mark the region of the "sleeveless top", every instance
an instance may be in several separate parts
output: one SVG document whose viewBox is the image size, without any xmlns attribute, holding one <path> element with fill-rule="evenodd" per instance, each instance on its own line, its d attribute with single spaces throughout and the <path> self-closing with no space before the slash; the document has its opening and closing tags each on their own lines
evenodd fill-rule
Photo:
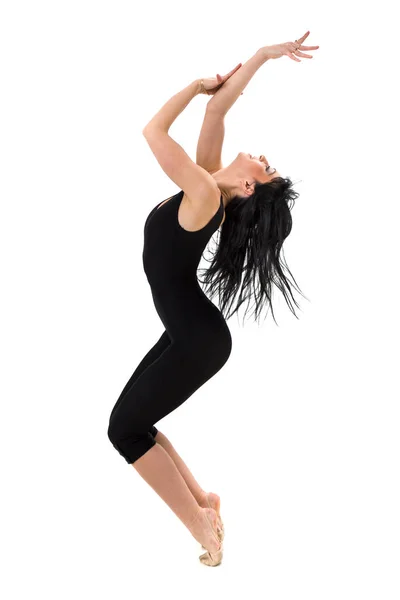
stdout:
<svg viewBox="0 0 400 600">
<path fill-rule="evenodd" d="M 144 229 L 144 244 L 142 257 L 144 270 L 151 287 L 155 289 L 164 289 L 179 282 L 190 282 L 195 283 L 197 279 L 197 268 L 205 248 L 212 235 L 219 227 L 223 217 L 224 208 L 221 194 L 219 207 L 208 223 L 200 229 L 195 231 L 186 231 L 178 222 L 178 210 L 184 194 L 183 189 L 169 199 L 161 206 L 162 202 L 152 209 L 145 222 Z"/>
<path fill-rule="evenodd" d="M 197 269 L 204 250 L 213 233 L 218 229 L 223 217 L 224 207 L 221 194 L 219 207 L 206 225 L 197 231 L 186 231 L 178 222 L 178 210 L 184 194 L 183 189 L 169 199 L 161 206 L 162 202 L 152 209 L 145 222 L 144 229 L 143 265 L 151 290 L 155 307 L 171 339 L 178 343 L 178 347 L 198 365 L 203 361 L 208 361 L 209 372 L 219 369 L 229 356 L 231 349 L 231 335 L 225 319 L 217 306 L 206 296 L 197 279 Z"/>
</svg>

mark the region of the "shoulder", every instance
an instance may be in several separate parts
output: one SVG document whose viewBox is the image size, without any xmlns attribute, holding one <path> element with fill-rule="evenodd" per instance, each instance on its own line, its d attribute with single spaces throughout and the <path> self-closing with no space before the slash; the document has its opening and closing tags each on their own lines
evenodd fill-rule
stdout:
<svg viewBox="0 0 400 600">
<path fill-rule="evenodd" d="M 190 197 L 184 190 L 178 213 L 179 224 L 185 229 L 192 231 L 200 229 L 206 225 L 217 212 L 222 204 L 221 213 L 221 221 L 223 221 L 224 216 L 223 203 L 221 203 L 221 192 L 216 184 L 200 190 Z"/>
</svg>

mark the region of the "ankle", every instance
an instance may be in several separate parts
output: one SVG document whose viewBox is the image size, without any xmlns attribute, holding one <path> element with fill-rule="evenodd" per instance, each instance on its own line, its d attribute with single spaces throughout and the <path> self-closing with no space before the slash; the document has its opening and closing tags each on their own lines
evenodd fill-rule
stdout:
<svg viewBox="0 0 400 600">
<path fill-rule="evenodd" d="M 195 513 L 193 517 L 190 521 L 189 524 L 186 525 L 189 530 L 191 530 L 198 519 L 201 512 L 203 510 L 201 506 L 198 506 Z"/>
<path fill-rule="evenodd" d="M 198 501 L 199 506 L 203 508 L 207 508 L 209 506 L 207 500 L 207 495 L 208 493 L 202 490 L 200 498 Z"/>
</svg>

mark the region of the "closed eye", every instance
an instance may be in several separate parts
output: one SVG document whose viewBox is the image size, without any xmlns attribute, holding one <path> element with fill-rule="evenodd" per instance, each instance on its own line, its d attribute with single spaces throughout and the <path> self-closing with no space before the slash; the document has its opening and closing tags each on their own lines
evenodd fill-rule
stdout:
<svg viewBox="0 0 400 600">
<path fill-rule="evenodd" d="M 268 170 L 270 167 L 270 165 L 268 165 L 265 169 L 266 172 L 268 172 Z M 256 158 L 254 157 L 253 157 L 250 155 L 248 155 L 252 158 Z M 260 158 L 257 160 L 261 160 L 261 155 Z M 274 173 L 276 170 L 275 168 Z"/>
</svg>

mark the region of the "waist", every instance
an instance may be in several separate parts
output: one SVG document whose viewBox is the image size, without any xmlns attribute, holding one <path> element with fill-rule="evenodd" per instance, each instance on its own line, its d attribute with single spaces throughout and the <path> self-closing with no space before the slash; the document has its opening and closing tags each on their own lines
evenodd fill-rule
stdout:
<svg viewBox="0 0 400 600">
<path fill-rule="evenodd" d="M 186 334 L 195 331 L 206 338 L 214 336 L 216 332 L 227 329 L 226 321 L 218 307 L 207 297 L 196 278 L 195 282 L 188 283 L 176 282 L 172 286 L 170 281 L 167 287 L 151 287 L 151 291 L 155 307 L 165 327 L 170 330 L 179 331 Z"/>
</svg>

